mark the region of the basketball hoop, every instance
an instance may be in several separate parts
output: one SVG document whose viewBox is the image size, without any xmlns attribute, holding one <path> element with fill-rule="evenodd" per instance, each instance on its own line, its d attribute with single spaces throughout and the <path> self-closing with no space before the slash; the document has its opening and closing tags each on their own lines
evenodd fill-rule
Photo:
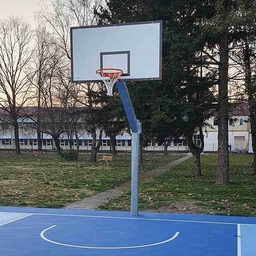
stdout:
<svg viewBox="0 0 256 256">
<path fill-rule="evenodd" d="M 114 85 L 123 73 L 124 72 L 120 69 L 116 68 L 101 68 L 96 70 L 96 73 L 102 77 L 102 81 L 103 81 L 107 89 L 107 94 L 108 96 L 112 96 L 113 94 L 113 87 Z"/>
</svg>

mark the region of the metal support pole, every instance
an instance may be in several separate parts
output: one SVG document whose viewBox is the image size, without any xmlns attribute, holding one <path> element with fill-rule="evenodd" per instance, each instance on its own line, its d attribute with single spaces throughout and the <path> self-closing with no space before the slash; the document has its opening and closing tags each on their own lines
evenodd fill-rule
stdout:
<svg viewBox="0 0 256 256">
<path fill-rule="evenodd" d="M 125 82 L 118 82 L 116 83 L 120 96 L 121 100 L 123 104 L 126 115 L 132 132 L 132 145 L 131 152 L 132 150 L 131 159 L 131 212 L 132 216 L 137 216 L 138 214 L 138 209 L 139 187 L 139 162 L 140 140 L 140 136 L 142 128 L 141 127 L 141 123 L 137 120 L 133 107 L 127 87 Z"/>
<path fill-rule="evenodd" d="M 138 121 L 138 124 L 140 128 L 138 132 L 136 133 L 132 133 L 132 147 L 131 166 L 131 212 L 132 216 L 137 216 L 138 214 L 138 209 L 139 189 L 139 164 L 140 158 L 139 160 L 140 150 L 140 137 L 141 129 L 141 125 Z"/>
<path fill-rule="evenodd" d="M 139 193 L 138 189 L 139 179 L 139 165 L 138 167 L 139 160 L 138 155 L 139 157 L 139 137 L 140 137 L 138 133 L 132 133 L 132 146 L 131 165 L 131 212 L 132 216 L 137 216 L 138 212 L 138 203 Z"/>
</svg>

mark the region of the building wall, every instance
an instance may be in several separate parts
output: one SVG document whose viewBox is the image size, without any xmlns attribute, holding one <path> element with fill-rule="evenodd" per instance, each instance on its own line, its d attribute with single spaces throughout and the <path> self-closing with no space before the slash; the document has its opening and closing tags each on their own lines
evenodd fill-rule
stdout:
<svg viewBox="0 0 256 256">
<path fill-rule="evenodd" d="M 248 116 L 232 116 L 229 121 L 228 127 L 229 131 L 229 143 L 230 147 L 229 150 L 234 151 L 241 150 L 245 150 L 250 153 L 252 152 L 251 141 L 250 126 L 250 122 L 248 122 Z M 203 151 L 217 151 L 218 149 L 218 127 L 216 122 L 216 118 L 210 118 L 208 122 L 207 121 L 208 125 L 206 128 L 206 132 L 204 132 L 205 138 L 205 150 Z"/>
<path fill-rule="evenodd" d="M 238 150 L 246 150 L 250 153 L 252 152 L 250 128 L 250 124 L 247 116 L 233 116 L 229 123 L 229 142 L 231 151 Z M 205 144 L 204 148 L 204 152 L 218 152 L 218 127 L 214 118 L 210 118 L 207 123 L 208 123 L 204 130 L 204 140 Z M 21 149 L 30 150 L 37 150 L 37 139 L 35 130 L 27 129 L 26 126 L 31 127 L 31 121 L 27 120 L 22 126 L 20 130 L 20 143 Z M 12 127 L 8 129 L 0 132 L 0 149 L 15 149 L 14 136 Z M 119 150 L 129 151 L 131 148 L 131 135 L 126 133 L 116 137 L 117 141 L 116 149 Z M 169 141 L 167 151 L 189 151 L 186 141 L 182 138 L 179 138 Z M 91 150 L 92 137 L 88 134 L 84 133 L 80 135 L 79 144 L 80 150 Z M 51 136 L 43 133 L 43 150 L 50 150 L 55 149 Z M 164 151 L 164 145 L 160 145 L 153 140 L 143 149 L 146 151 Z M 61 149 L 70 149 L 69 142 L 65 133 L 60 138 Z M 109 139 L 107 136 L 103 135 L 101 150 L 110 150 Z M 196 144 L 199 145 L 201 141 L 197 141 L 197 135 L 195 135 Z M 74 142 L 74 148 L 76 148 L 76 142 Z"/>
</svg>

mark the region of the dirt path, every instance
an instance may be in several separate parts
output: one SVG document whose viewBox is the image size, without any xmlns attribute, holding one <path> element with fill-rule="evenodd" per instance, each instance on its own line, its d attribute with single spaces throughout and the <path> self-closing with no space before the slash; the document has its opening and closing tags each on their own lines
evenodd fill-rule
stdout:
<svg viewBox="0 0 256 256">
<path fill-rule="evenodd" d="M 130 186 L 130 182 L 127 182 L 118 187 L 111 189 L 108 190 L 95 195 L 76 202 L 70 204 L 63 208 L 70 209 L 91 209 L 93 210 L 107 203 L 110 199 L 115 198 L 121 195 L 122 191 L 126 189 Z M 140 180 L 146 180 L 152 177 L 158 176 L 174 167 L 190 158 L 192 155 L 190 154 L 186 156 L 162 166 L 155 169 L 151 171 L 149 171 L 144 174 L 140 176 Z"/>
</svg>

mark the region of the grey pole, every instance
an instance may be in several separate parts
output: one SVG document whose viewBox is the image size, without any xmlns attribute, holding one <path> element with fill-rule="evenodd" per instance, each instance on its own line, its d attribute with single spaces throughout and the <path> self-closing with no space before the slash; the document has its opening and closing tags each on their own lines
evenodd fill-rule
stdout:
<svg viewBox="0 0 256 256">
<path fill-rule="evenodd" d="M 140 137 L 141 131 L 142 129 L 141 124 L 137 119 L 134 110 L 127 87 L 125 82 L 118 81 L 116 84 L 120 95 L 121 100 L 123 104 L 126 115 L 132 132 L 131 163 L 131 213 L 134 217 L 138 215 L 138 208 L 139 188 L 138 190 L 139 182 L 139 163 Z"/>
<path fill-rule="evenodd" d="M 134 133 L 132 133 L 132 147 L 131 166 L 131 212 L 132 216 L 137 216 L 138 214 L 138 209 L 139 189 L 139 164 L 140 158 L 139 160 L 140 151 L 139 153 L 140 147 L 140 141 L 141 125 L 139 121 L 138 120 L 138 125 L 140 128 L 138 132 Z"/>
</svg>

